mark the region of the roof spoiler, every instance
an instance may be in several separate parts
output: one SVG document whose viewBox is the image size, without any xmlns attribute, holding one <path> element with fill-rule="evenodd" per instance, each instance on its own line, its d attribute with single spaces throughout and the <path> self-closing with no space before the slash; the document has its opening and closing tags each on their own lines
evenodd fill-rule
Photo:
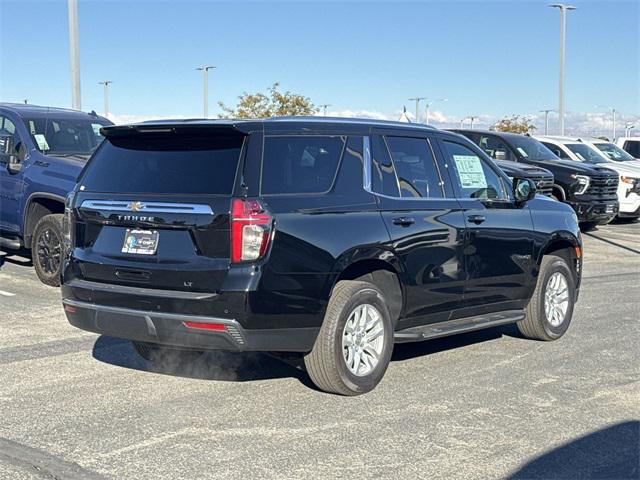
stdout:
<svg viewBox="0 0 640 480">
<path fill-rule="evenodd" d="M 105 126 L 100 129 L 100 133 L 107 138 L 144 135 L 189 134 L 196 135 L 204 133 L 211 130 L 222 131 L 228 135 L 246 135 L 246 132 L 239 129 L 239 125 L 231 124 L 186 124 L 164 123 L 149 124 L 141 123 L 137 124 L 112 126 Z"/>
</svg>

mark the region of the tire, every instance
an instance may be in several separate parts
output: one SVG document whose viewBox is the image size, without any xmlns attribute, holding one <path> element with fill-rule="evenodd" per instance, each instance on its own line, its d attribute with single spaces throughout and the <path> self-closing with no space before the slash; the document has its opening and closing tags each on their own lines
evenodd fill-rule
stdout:
<svg viewBox="0 0 640 480">
<path fill-rule="evenodd" d="M 37 276 L 43 284 L 56 287 L 60 286 L 60 277 L 64 253 L 63 234 L 63 214 L 50 214 L 42 217 L 37 223 L 35 227 L 31 243 L 31 250 L 32 260 Z"/>
<path fill-rule="evenodd" d="M 323 323 L 313 348 L 304 358 L 304 364 L 311 379 L 318 388 L 326 392 L 349 396 L 359 395 L 373 390 L 385 374 L 393 349 L 393 324 L 382 292 L 368 281 L 338 281 L 334 289 L 329 302 Z M 356 329 L 357 333 L 348 333 L 364 312 L 364 323 L 373 323 L 369 330 L 365 327 Z M 344 352 L 348 352 L 351 368 L 347 363 Z M 343 342 L 352 343 L 352 346 L 344 347 Z M 355 359 L 363 359 L 356 365 Z M 375 359 L 373 353 L 377 354 L 377 363 Z M 354 364 L 356 372 L 351 371 Z M 345 328 L 348 321 L 349 327 Z"/>
<path fill-rule="evenodd" d="M 536 287 L 533 295 L 526 309 L 526 318 L 516 324 L 522 335 L 528 338 L 545 341 L 551 341 L 560 338 L 567 330 L 571 322 L 574 307 L 575 295 L 575 278 L 565 258 L 559 255 L 551 254 L 543 257 Z M 567 307 L 563 317 L 559 324 L 557 318 L 553 321 L 549 319 L 545 307 L 545 297 L 548 290 L 553 287 L 552 277 L 558 279 L 557 274 L 563 276 L 566 283 Z"/>
<path fill-rule="evenodd" d="M 589 221 L 591 222 L 583 222 L 579 224 L 581 230 L 585 232 L 594 230 L 599 223 L 597 222 Z"/>
<path fill-rule="evenodd" d="M 176 366 L 180 366 L 197 360 L 203 353 L 203 351 L 182 349 L 166 347 L 154 344 L 134 341 L 132 343 L 135 350 L 142 358 L 151 363 L 156 364 L 170 364 Z"/>
</svg>

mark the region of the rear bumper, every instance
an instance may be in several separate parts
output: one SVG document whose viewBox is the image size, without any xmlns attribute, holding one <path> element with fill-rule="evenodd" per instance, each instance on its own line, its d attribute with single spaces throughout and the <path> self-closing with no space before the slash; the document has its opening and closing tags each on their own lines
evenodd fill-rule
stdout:
<svg viewBox="0 0 640 480">
<path fill-rule="evenodd" d="M 617 200 L 610 200 L 606 201 L 573 202 L 568 202 L 575 211 L 579 222 L 588 222 L 607 223 L 617 215 L 619 210 L 619 204 Z"/>
<path fill-rule="evenodd" d="M 69 322 L 75 327 L 92 332 L 125 339 L 168 346 L 202 350 L 253 351 L 277 351 L 306 352 L 311 350 L 318 333 L 318 328 L 245 329 L 234 319 L 139 310 L 127 308 L 102 305 L 63 298 L 62 302 Z M 198 324 L 202 326 L 214 324 L 216 329 L 193 328 Z"/>
</svg>

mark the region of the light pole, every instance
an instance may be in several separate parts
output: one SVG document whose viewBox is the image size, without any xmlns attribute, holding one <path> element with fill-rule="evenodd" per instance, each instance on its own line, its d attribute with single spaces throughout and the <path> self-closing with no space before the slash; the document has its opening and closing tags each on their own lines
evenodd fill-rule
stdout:
<svg viewBox="0 0 640 480">
<path fill-rule="evenodd" d="M 425 122 L 428 126 L 429 124 L 429 109 L 431 105 L 437 102 L 445 102 L 449 100 L 446 98 L 439 98 L 441 99 L 436 99 L 430 102 L 426 102 L 425 111 Z"/>
<path fill-rule="evenodd" d="M 613 136 L 612 141 L 615 141 L 616 137 L 616 128 L 617 110 L 613 107 L 606 105 L 595 105 L 596 108 L 603 108 L 607 109 L 612 113 L 613 117 Z"/>
<path fill-rule="evenodd" d="M 76 110 L 81 110 L 80 68 L 79 62 L 78 39 L 78 27 L 77 4 L 77 0 L 68 0 L 69 41 L 70 43 L 70 63 L 72 90 L 72 108 Z"/>
<path fill-rule="evenodd" d="M 474 120 L 478 119 L 480 117 L 476 116 L 471 116 L 467 117 L 470 119 L 470 129 L 473 129 Z"/>
<path fill-rule="evenodd" d="M 540 112 L 545 114 L 544 133 L 546 135 L 548 135 L 548 116 L 550 112 L 555 112 L 555 110 L 553 109 L 542 109 L 544 110 L 540 110 Z"/>
<path fill-rule="evenodd" d="M 407 100 L 411 101 L 415 101 L 416 111 L 415 110 L 416 114 L 415 121 L 417 124 L 419 121 L 419 102 L 426 99 L 426 97 L 414 97 Z"/>
<path fill-rule="evenodd" d="M 559 106 L 558 110 L 559 116 L 559 125 L 560 135 L 564 135 L 564 127 L 565 105 L 564 93 L 565 73 L 565 52 L 566 12 L 569 10 L 575 10 L 576 7 L 564 4 L 553 4 L 549 7 L 560 8 L 560 67 L 559 90 Z"/>
<path fill-rule="evenodd" d="M 106 81 L 98 82 L 98 84 L 104 85 L 104 113 L 105 117 L 108 117 L 109 109 L 109 108 L 108 85 L 114 82 L 112 81 L 104 80 Z"/>
<path fill-rule="evenodd" d="M 465 120 L 467 120 L 468 117 L 465 117 L 461 119 L 460 122 L 460 126 L 461 130 L 463 128 L 463 124 Z"/>
<path fill-rule="evenodd" d="M 323 104 L 319 106 L 323 109 L 323 116 L 326 116 L 326 111 L 327 107 L 329 107 L 332 105 L 330 104 Z"/>
<path fill-rule="evenodd" d="M 631 136 L 631 130 L 635 128 L 635 124 L 634 124 L 631 122 L 627 122 L 625 125 L 625 137 L 627 137 Z"/>
<path fill-rule="evenodd" d="M 217 66 L 205 65 L 195 69 L 203 72 L 203 117 L 208 119 L 208 70 L 217 68 L 215 67 Z"/>
</svg>

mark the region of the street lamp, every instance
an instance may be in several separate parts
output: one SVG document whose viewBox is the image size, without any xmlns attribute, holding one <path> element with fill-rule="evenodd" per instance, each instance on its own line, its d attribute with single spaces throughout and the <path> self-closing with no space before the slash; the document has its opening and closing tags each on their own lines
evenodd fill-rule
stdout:
<svg viewBox="0 0 640 480">
<path fill-rule="evenodd" d="M 477 116 L 469 116 L 470 124 L 470 129 L 473 129 L 474 120 L 479 119 L 479 117 Z"/>
<path fill-rule="evenodd" d="M 415 101 L 416 109 L 416 113 L 415 122 L 418 123 L 419 121 L 419 102 L 426 99 L 426 97 L 415 97 L 413 98 L 407 99 L 410 101 Z"/>
<path fill-rule="evenodd" d="M 468 117 L 463 117 L 460 121 L 460 126 L 461 130 L 463 128 L 463 124 L 465 120 L 467 120 Z"/>
<path fill-rule="evenodd" d="M 540 110 L 540 112 L 545 114 L 544 133 L 546 135 L 548 135 L 548 116 L 550 112 L 555 112 L 555 110 L 553 109 L 542 109 L 544 110 Z"/>
<path fill-rule="evenodd" d="M 612 107 L 605 105 L 595 105 L 596 108 L 603 108 L 607 109 L 612 112 L 613 118 L 613 134 L 612 141 L 615 141 L 616 137 L 616 126 L 617 110 L 613 107 Z"/>
<path fill-rule="evenodd" d="M 78 38 L 78 25 L 77 4 L 77 0 L 68 0 L 69 41 L 70 45 L 70 63 L 72 90 L 72 108 L 76 110 L 81 110 L 80 68 L 79 63 Z"/>
<path fill-rule="evenodd" d="M 426 102 L 425 113 L 425 122 L 428 126 L 429 124 L 429 109 L 431 105 L 437 102 L 445 102 L 449 100 L 446 98 L 439 98 L 441 99 L 436 99 L 430 102 Z"/>
<path fill-rule="evenodd" d="M 575 10 L 576 7 L 564 4 L 551 4 L 550 7 L 560 9 L 560 67 L 559 90 L 559 106 L 558 110 L 559 114 L 559 125 L 560 135 L 564 135 L 564 127 L 565 105 L 564 93 L 565 73 L 565 50 L 566 12 L 570 10 Z"/>
<path fill-rule="evenodd" d="M 114 82 L 112 81 L 105 80 L 107 81 L 98 82 L 98 84 L 100 84 L 104 86 L 104 113 L 105 117 L 108 117 L 109 109 L 109 108 L 108 85 Z"/>
<path fill-rule="evenodd" d="M 333 106 L 330 104 L 323 104 L 319 106 L 321 107 L 320 108 L 324 109 L 323 110 L 323 116 L 326 116 L 326 111 L 327 107 Z"/>
<path fill-rule="evenodd" d="M 216 66 L 204 65 L 195 69 L 203 72 L 203 117 L 208 119 L 208 70 L 217 68 Z"/>
<path fill-rule="evenodd" d="M 631 136 L 631 130 L 635 128 L 635 124 L 631 123 L 633 122 L 627 122 L 625 126 L 625 137 L 627 137 Z"/>
</svg>

